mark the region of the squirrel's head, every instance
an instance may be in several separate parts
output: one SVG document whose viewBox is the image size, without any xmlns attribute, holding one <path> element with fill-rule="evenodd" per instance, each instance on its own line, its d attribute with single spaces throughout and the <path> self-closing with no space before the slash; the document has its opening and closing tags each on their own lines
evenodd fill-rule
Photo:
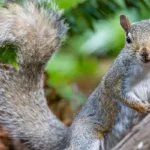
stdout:
<svg viewBox="0 0 150 150">
<path fill-rule="evenodd" d="M 142 63 L 143 64 L 150 64 L 150 20 L 144 20 L 139 22 L 133 23 L 131 24 L 129 20 L 125 15 L 121 15 L 120 18 L 120 23 L 125 32 L 126 38 L 125 48 L 127 51 L 135 56 L 136 56 L 138 62 Z"/>
</svg>

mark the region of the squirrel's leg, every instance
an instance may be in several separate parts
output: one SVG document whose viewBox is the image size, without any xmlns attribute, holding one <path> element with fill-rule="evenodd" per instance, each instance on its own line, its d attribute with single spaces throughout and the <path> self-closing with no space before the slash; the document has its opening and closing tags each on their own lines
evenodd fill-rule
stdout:
<svg viewBox="0 0 150 150">
<path fill-rule="evenodd" d="M 76 116 L 77 118 L 73 122 L 70 128 L 71 129 L 70 136 L 71 136 L 70 140 L 70 144 L 67 150 L 88 150 L 86 149 L 93 150 L 104 150 L 103 142 L 104 138 L 104 133 L 101 133 L 105 130 L 103 129 L 100 131 L 98 131 L 100 127 L 97 127 L 98 125 L 92 122 L 91 122 L 90 118 L 78 118 L 78 116 Z"/>
<path fill-rule="evenodd" d="M 139 112 L 143 113 L 147 113 L 150 112 L 150 105 L 148 101 L 144 101 L 137 99 L 136 100 L 130 97 L 121 96 L 120 94 L 119 99 L 122 101 L 128 106 L 138 111 Z"/>
<path fill-rule="evenodd" d="M 125 91 L 125 89 L 127 88 L 123 87 L 123 75 L 118 73 L 120 75 L 113 75 L 118 77 L 115 77 L 115 80 L 112 81 L 112 78 L 109 77 L 112 72 L 108 74 L 105 78 L 102 84 L 103 84 L 102 93 L 103 91 L 104 95 L 108 95 L 108 93 L 111 93 L 111 97 L 115 100 L 119 100 L 127 105 L 127 106 L 132 108 L 138 111 L 138 112 L 145 113 L 149 112 L 150 110 L 150 105 L 148 101 L 139 99 L 139 98 L 134 95 L 132 91 L 130 92 Z M 113 85 L 113 88 L 110 86 Z"/>
<path fill-rule="evenodd" d="M 115 85 L 119 88 L 118 89 L 115 93 L 116 93 L 115 96 L 115 97 L 123 102 L 128 106 L 138 111 L 139 112 L 143 113 L 147 113 L 150 112 L 150 103 L 148 101 L 144 100 L 142 100 L 138 98 L 133 94 L 131 94 L 132 92 L 131 93 L 127 93 L 121 89 L 121 83 L 119 82 Z"/>
</svg>

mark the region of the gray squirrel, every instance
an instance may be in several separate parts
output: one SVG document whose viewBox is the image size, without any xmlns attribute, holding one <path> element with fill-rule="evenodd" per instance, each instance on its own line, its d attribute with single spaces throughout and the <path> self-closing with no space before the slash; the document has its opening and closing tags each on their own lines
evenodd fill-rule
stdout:
<svg viewBox="0 0 150 150">
<path fill-rule="evenodd" d="M 104 76 L 101 82 L 75 117 L 70 127 L 67 127 L 60 122 L 47 106 L 43 88 L 43 76 L 45 66 L 51 56 L 60 46 L 66 33 L 68 26 L 61 18 L 61 13 L 56 9 L 47 10 L 42 7 L 39 7 L 41 1 L 25 0 L 21 7 L 19 4 L 9 1 L 6 8 L 0 8 L 0 46 L 2 46 L 6 43 L 10 43 L 17 46 L 17 57 L 19 68 L 17 71 L 13 66 L 6 69 L 5 65 L 0 65 L 0 123 L 5 126 L 14 139 L 20 139 L 23 144 L 32 150 L 109 150 L 115 146 L 133 125 L 139 121 L 141 117 L 150 111 L 150 103 L 149 105 L 150 94 L 149 90 L 150 86 L 149 82 L 150 78 L 150 20 L 146 20 L 131 24 L 125 15 L 120 15 L 120 23 L 126 34 L 126 43 L 124 48 Z"/>
</svg>

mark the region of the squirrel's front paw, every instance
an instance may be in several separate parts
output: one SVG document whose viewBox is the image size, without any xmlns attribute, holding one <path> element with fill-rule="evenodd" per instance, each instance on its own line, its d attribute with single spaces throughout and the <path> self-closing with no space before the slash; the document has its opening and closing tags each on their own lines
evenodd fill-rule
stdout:
<svg viewBox="0 0 150 150">
<path fill-rule="evenodd" d="M 144 113 L 149 113 L 150 111 L 150 103 L 147 101 L 140 101 L 138 102 L 133 104 L 132 107 L 139 112 Z"/>
</svg>

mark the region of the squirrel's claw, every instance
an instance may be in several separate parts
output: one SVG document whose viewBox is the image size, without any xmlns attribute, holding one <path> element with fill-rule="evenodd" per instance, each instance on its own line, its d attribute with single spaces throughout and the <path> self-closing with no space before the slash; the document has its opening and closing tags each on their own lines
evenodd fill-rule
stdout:
<svg viewBox="0 0 150 150">
<path fill-rule="evenodd" d="M 134 104 L 133 103 L 133 108 L 139 112 L 144 113 L 150 113 L 150 103 L 147 101 L 141 101 L 141 102 Z"/>
</svg>

